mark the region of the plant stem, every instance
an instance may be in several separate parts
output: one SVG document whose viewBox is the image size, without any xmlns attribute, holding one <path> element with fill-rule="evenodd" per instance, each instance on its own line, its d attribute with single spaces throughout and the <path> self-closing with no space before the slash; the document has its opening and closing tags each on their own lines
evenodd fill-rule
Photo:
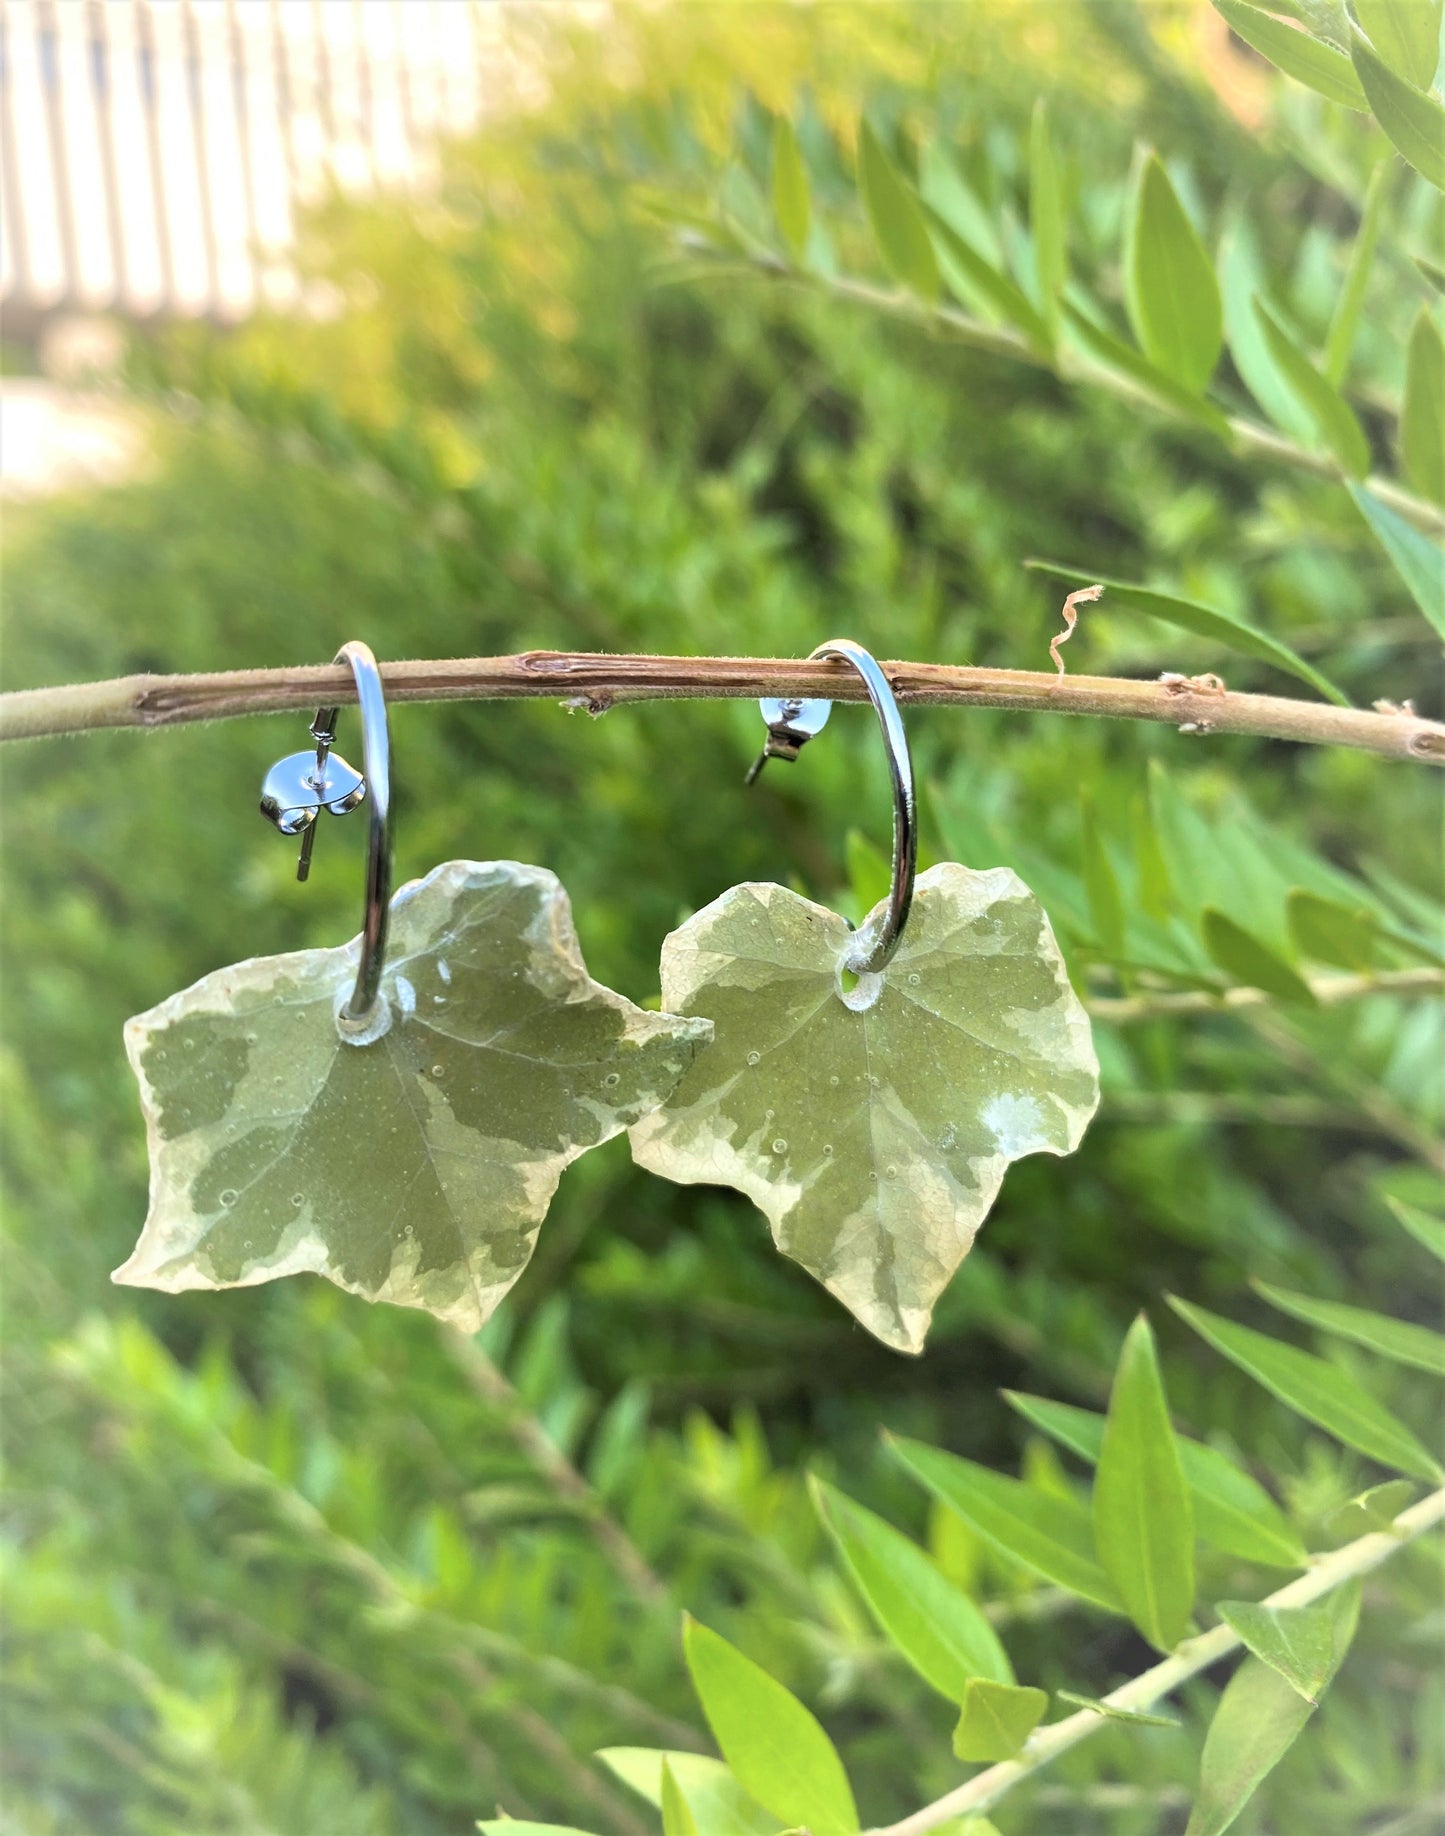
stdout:
<svg viewBox="0 0 1445 1836">
<path fill-rule="evenodd" d="M 902 1820 L 875 1831 L 872 1836 L 920 1836 L 951 1819 L 985 1812 L 1011 1789 L 1110 1722 L 1095 1710 L 1085 1709 L 1034 1732 L 1017 1758 L 990 1766 L 953 1791 Z M 1310 1570 L 1268 1597 L 1262 1605 L 1282 1609 L 1305 1605 L 1323 1598 L 1345 1582 L 1375 1569 L 1408 1544 L 1445 1520 L 1445 1488 L 1441 1488 L 1402 1513 L 1388 1531 L 1369 1533 L 1317 1560 Z M 1222 1624 L 1185 1643 L 1175 1653 L 1103 1698 L 1111 1706 L 1143 1712 L 1188 1680 L 1240 1649 L 1242 1641 L 1229 1626 Z"/>
<path fill-rule="evenodd" d="M 1157 722 L 1200 733 L 1225 732 L 1365 750 L 1387 757 L 1445 767 L 1445 725 L 1398 710 L 1362 710 L 1281 697 L 1222 691 L 1205 680 L 1140 680 L 900 661 L 883 665 L 903 705 L 965 705 Z M 510 656 L 395 662 L 382 667 L 386 690 L 392 702 L 534 698 L 560 698 L 569 709 L 599 714 L 627 702 L 793 696 L 863 701 L 864 685 L 847 666 L 827 661 L 532 651 Z M 124 727 L 148 728 L 355 701 L 355 687 L 346 668 L 317 666 L 174 676 L 133 676 L 73 686 L 15 691 L 0 697 L 0 739 L 18 739 Z"/>
<path fill-rule="evenodd" d="M 1124 997 L 1093 997 L 1087 1003 L 1091 1017 L 1117 1025 L 1134 1024 L 1154 1018 L 1211 1013 L 1249 1012 L 1281 1006 L 1278 997 L 1250 986 L 1236 986 L 1217 993 L 1207 990 L 1167 991 Z M 1381 994 L 1439 993 L 1445 986 L 1445 972 L 1431 965 L 1364 974 L 1327 976 L 1310 979 L 1309 986 L 1318 1004 L 1325 1007 Z"/>
</svg>

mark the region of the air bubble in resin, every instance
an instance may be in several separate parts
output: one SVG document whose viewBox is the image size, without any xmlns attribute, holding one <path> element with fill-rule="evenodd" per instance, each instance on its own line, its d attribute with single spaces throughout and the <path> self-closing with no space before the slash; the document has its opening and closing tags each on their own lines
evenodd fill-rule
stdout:
<svg viewBox="0 0 1445 1836">
<path fill-rule="evenodd" d="M 220 1204 L 224 1207 L 229 1208 L 237 1202 L 239 1195 L 235 1189 L 228 1188 L 222 1191 L 219 1196 Z"/>
<path fill-rule="evenodd" d="M 754 1050 L 748 1053 L 746 1061 L 749 1066 L 757 1066 L 761 1060 L 761 1052 Z"/>
<path fill-rule="evenodd" d="M 772 1149 L 775 1154 L 782 1155 L 787 1151 L 788 1144 L 785 1138 L 777 1137 L 772 1141 Z"/>
</svg>

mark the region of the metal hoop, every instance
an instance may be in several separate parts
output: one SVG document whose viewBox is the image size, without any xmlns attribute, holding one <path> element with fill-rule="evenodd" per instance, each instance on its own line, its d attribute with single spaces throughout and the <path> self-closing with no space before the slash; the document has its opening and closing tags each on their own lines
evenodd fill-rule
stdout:
<svg viewBox="0 0 1445 1836">
<path fill-rule="evenodd" d="M 847 662 L 861 677 L 880 722 L 888 758 L 894 809 L 891 886 L 883 916 L 875 932 L 866 927 L 858 936 L 857 948 L 850 952 L 846 967 L 858 974 L 878 972 L 889 962 L 900 942 L 912 902 L 917 863 L 917 808 L 911 759 L 901 715 L 888 678 L 871 654 L 856 642 L 845 638 L 826 641 L 812 652 L 810 660 L 830 659 Z"/>
<path fill-rule="evenodd" d="M 381 676 L 374 654 L 364 642 L 352 641 L 342 647 L 333 662 L 349 664 L 355 681 L 362 729 L 363 769 L 369 808 L 368 849 L 360 961 L 352 995 L 336 1020 L 344 1032 L 363 1032 L 374 1016 L 385 960 L 392 872 L 392 840 L 389 726 Z M 319 709 L 312 732 L 330 742 L 339 708 Z"/>
</svg>

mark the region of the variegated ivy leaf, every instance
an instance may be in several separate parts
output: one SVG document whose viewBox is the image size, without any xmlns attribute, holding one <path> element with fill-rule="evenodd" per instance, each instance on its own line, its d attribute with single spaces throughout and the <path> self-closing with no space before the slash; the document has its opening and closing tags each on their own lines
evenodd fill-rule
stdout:
<svg viewBox="0 0 1445 1836">
<path fill-rule="evenodd" d="M 138 1246 L 115 1280 L 173 1291 L 248 1285 L 311 1270 L 364 1297 L 418 1307 L 471 1331 L 483 1322 L 523 1271 L 564 1167 L 662 1102 L 711 1031 L 706 1021 L 645 1012 L 588 977 L 565 894 L 552 873 L 517 863 L 450 862 L 395 895 L 379 1014 L 362 1043 L 341 1036 L 335 1018 L 353 988 L 360 943 L 248 961 L 212 974 L 127 1024 L 126 1045 L 141 1088 L 152 1168 L 149 1214 Z"/>
<path fill-rule="evenodd" d="M 716 1034 L 664 1106 L 630 1129 L 634 1157 L 644 1166 L 676 1181 L 734 1185 L 766 1212 L 779 1248 L 814 1274 L 877 1336 L 899 1350 L 920 1350 L 935 1300 L 966 1254 L 1012 1160 L 1033 1151 L 1072 1152 L 1098 1103 L 1098 1072 L 1088 1023 L 1039 902 L 1009 869 L 976 872 L 948 863 L 921 875 L 903 941 L 883 972 L 853 979 L 842 967 L 854 935 L 841 917 L 777 885 L 747 884 L 731 889 L 666 939 L 661 956 L 664 1002 L 671 1010 L 712 1020 Z"/>
</svg>

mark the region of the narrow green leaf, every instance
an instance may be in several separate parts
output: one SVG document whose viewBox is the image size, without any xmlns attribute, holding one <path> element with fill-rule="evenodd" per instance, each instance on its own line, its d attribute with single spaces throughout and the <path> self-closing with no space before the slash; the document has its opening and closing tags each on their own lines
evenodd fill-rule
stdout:
<svg viewBox="0 0 1445 1836">
<path fill-rule="evenodd" d="M 1420 610 L 1438 633 L 1445 639 L 1445 551 L 1362 486 L 1351 484 L 1349 488 L 1354 501 L 1398 571 Z"/>
<path fill-rule="evenodd" d="M 858 145 L 858 182 L 865 210 L 884 263 L 897 280 L 930 304 L 938 300 L 941 282 L 923 206 L 914 191 L 897 172 L 866 119 L 860 121 Z"/>
<path fill-rule="evenodd" d="M 742 1788 L 789 1827 L 805 1826 L 817 1836 L 848 1836 L 859 1828 L 852 1792 L 835 1747 L 813 1715 L 791 1692 L 719 1635 L 688 1616 L 684 1625 L 684 1653 L 704 1714 L 726 1762 Z"/>
<path fill-rule="evenodd" d="M 1407 350 L 1406 376 L 1399 435 L 1401 461 L 1408 479 L 1422 495 L 1438 504 L 1445 504 L 1445 343 L 1430 311 L 1422 306 L 1413 326 Z"/>
<path fill-rule="evenodd" d="M 1187 390 L 1202 395 L 1216 367 L 1223 340 L 1222 304 L 1214 266 L 1157 156 L 1151 155 L 1142 167 L 1126 251 L 1126 297 L 1136 338 L 1150 359 Z"/>
<path fill-rule="evenodd" d="M 1415 1496 L 1418 1488 L 1408 1480 L 1393 1480 L 1367 1488 L 1330 1516 L 1330 1528 L 1337 1533 L 1349 1538 L 1375 1531 L 1387 1530 Z"/>
<path fill-rule="evenodd" d="M 1106 958 L 1116 961 L 1125 956 L 1125 912 L 1117 880 L 1099 831 L 1092 800 L 1085 798 L 1081 806 L 1081 827 L 1083 880 L 1095 938 Z"/>
<path fill-rule="evenodd" d="M 1222 1354 L 1288 1406 L 1347 1445 L 1399 1471 L 1436 1481 L 1441 1477 L 1440 1464 L 1410 1431 L 1380 1404 L 1348 1372 L 1322 1358 L 1225 1319 L 1171 1296 L 1168 1304 Z"/>
<path fill-rule="evenodd" d="M 976 1677 L 968 1683 L 953 1740 L 955 1757 L 966 1762 L 993 1762 L 1012 1758 L 1019 1752 L 1047 1709 L 1048 1695 L 1043 1689 L 1002 1684 Z"/>
<path fill-rule="evenodd" d="M 1317 1706 L 1320 1693 L 1332 1672 L 1334 1654 L 1332 1617 L 1320 1607 L 1281 1608 L 1241 1601 L 1220 1601 L 1217 1608 L 1220 1618 L 1235 1631 L 1253 1655 L 1276 1671 L 1312 1706 Z"/>
<path fill-rule="evenodd" d="M 1236 213 L 1231 216 L 1222 235 L 1219 265 L 1225 312 L 1226 336 L 1233 361 L 1252 396 L 1271 422 L 1297 440 L 1313 438 L 1314 424 L 1283 380 L 1269 351 L 1255 297 L 1269 297 L 1269 286 L 1256 231 L 1246 217 Z"/>
<path fill-rule="evenodd" d="M 1286 74 L 1334 102 L 1364 112 L 1368 107 L 1363 89 L 1347 55 L 1242 0 L 1213 0 L 1213 4 L 1237 35 Z"/>
<path fill-rule="evenodd" d="M 1353 64 L 1372 111 L 1388 138 L 1410 165 L 1438 189 L 1445 190 L 1445 109 L 1435 97 L 1402 80 L 1382 62 L 1363 37 L 1356 33 L 1352 37 L 1351 53 Z"/>
<path fill-rule="evenodd" d="M 1149 1321 L 1140 1313 L 1125 1338 L 1115 1375 L 1093 1493 L 1094 1540 L 1101 1565 L 1118 1589 L 1138 1629 L 1161 1650 L 1172 1651 L 1187 1631 L 1194 1595 L 1194 1521 L 1189 1493 L 1182 1473 Z"/>
<path fill-rule="evenodd" d="M 1286 911 L 1290 936 L 1295 948 L 1307 959 L 1356 971 L 1365 971 L 1373 964 L 1380 926 L 1374 913 L 1363 907 L 1348 906 L 1298 886 L 1288 894 Z"/>
<path fill-rule="evenodd" d="M 689 1806 L 680 1789 L 669 1762 L 664 1758 L 661 1765 L 660 1805 L 663 1836 L 699 1836 L 698 1826 Z"/>
<path fill-rule="evenodd" d="M 1066 226 L 1060 178 L 1049 125 L 1047 103 L 1042 96 L 1036 101 L 1032 118 L 1030 148 L 1030 221 L 1036 269 L 1044 314 L 1052 326 L 1057 320 L 1058 306 L 1067 278 Z"/>
<path fill-rule="evenodd" d="M 1172 908 L 1172 890 L 1169 872 L 1160 841 L 1154 810 L 1152 778 L 1146 778 L 1143 788 L 1136 794 L 1133 805 L 1132 835 L 1140 904 L 1146 915 L 1162 922 L 1167 919 Z"/>
<path fill-rule="evenodd" d="M 1302 1567 L 1308 1559 L 1306 1550 L 1292 1524 L 1261 1485 L 1214 1447 L 1175 1435 L 1181 1468 L 1191 1491 L 1196 1533 L 1202 1541 L 1249 1561 L 1284 1567 Z M 1067 1404 L 1013 1392 L 1004 1392 L 1006 1400 L 1026 1419 L 1091 1464 L 1097 1463 L 1105 1426 L 1105 1416 Z"/>
<path fill-rule="evenodd" d="M 1377 54 L 1394 74 L 1419 90 L 1432 85 L 1440 55 L 1441 0 L 1353 0 L 1355 15 Z"/>
<path fill-rule="evenodd" d="M 621 1780 L 660 1811 L 662 1803 L 661 1765 L 666 1762 L 703 1836 L 775 1836 L 780 1821 L 744 1792 L 722 1761 L 692 1752 L 619 1747 L 599 1750 L 595 1756 Z"/>
<path fill-rule="evenodd" d="M 1323 374 L 1312 365 L 1262 299 L 1255 299 L 1267 348 L 1281 375 L 1315 425 L 1319 437 L 1349 476 L 1363 477 L 1370 467 L 1369 442 L 1352 408 Z"/>
<path fill-rule="evenodd" d="M 1161 405 L 1180 418 L 1195 423 L 1226 442 L 1233 438 L 1227 417 L 1206 398 L 1187 389 L 1138 351 L 1066 301 L 1064 305 L 1064 319 L 1072 333 L 1097 361 L 1124 374 Z"/>
<path fill-rule="evenodd" d="M 1051 353 L 1053 341 L 1048 324 L 1021 289 L 1003 272 L 970 246 L 934 206 L 925 204 L 928 225 L 933 236 L 939 265 L 951 291 L 967 305 L 974 294 L 984 299 L 1001 320 L 1017 329 L 1041 356 Z"/>
<path fill-rule="evenodd" d="M 1084 1696 L 1065 1690 L 1056 1690 L 1056 1694 L 1059 1700 L 1091 1711 L 1105 1718 L 1138 1725 L 1158 1727 L 1176 1727 L 1180 1725 L 1178 1718 L 1122 1708 L 1101 1699 Z"/>
<path fill-rule="evenodd" d="M 784 239 L 795 261 L 802 262 L 807 247 L 812 216 L 808 174 L 792 124 L 785 116 L 779 116 L 775 121 L 772 140 L 772 197 L 774 213 Z"/>
<path fill-rule="evenodd" d="M 1235 1821 L 1259 1785 L 1289 1749 L 1315 1709 L 1278 1671 L 1253 1656 L 1245 1658 L 1222 1693 L 1203 1746 L 1199 1786 L 1185 1836 L 1221 1836 Z M 1325 1608 L 1331 1623 L 1335 1669 L 1347 1650 L 1358 1614 L 1359 1584 L 1336 1591 Z"/>
<path fill-rule="evenodd" d="M 961 1704 L 968 1679 L 978 1675 L 1004 1684 L 1014 1682 L 1011 1664 L 992 1627 L 968 1596 L 947 1579 L 926 1553 L 894 1527 L 815 1477 L 809 1484 L 818 1514 L 883 1631 L 917 1672 L 950 1701 Z"/>
<path fill-rule="evenodd" d="M 1357 1343 L 1390 1359 L 1445 1377 L 1445 1335 L 1414 1323 L 1396 1320 L 1346 1303 L 1327 1301 L 1256 1281 L 1252 1285 L 1263 1298 L 1288 1315 L 1324 1331 Z"/>
<path fill-rule="evenodd" d="M 1391 162 L 1384 158 L 1374 169 L 1368 185 L 1360 222 L 1344 283 L 1331 318 L 1322 363 L 1323 373 L 1336 389 L 1343 383 L 1357 330 L 1372 266 L 1388 190 Z"/>
<path fill-rule="evenodd" d="M 1213 908 L 1205 908 L 1201 920 L 1201 934 L 1210 958 L 1237 984 L 1258 988 L 1285 1002 L 1310 1006 L 1318 1005 L 1307 981 L 1277 953 L 1227 915 Z"/>
<path fill-rule="evenodd" d="M 574 1827 L 503 1818 L 478 1821 L 475 1827 L 486 1836 L 588 1836 L 587 1832 L 580 1831 Z"/>
<path fill-rule="evenodd" d="M 1070 1499 L 1044 1493 L 990 1469 L 922 1443 L 889 1436 L 889 1447 L 907 1470 L 997 1550 L 1078 1596 L 1114 1613 L 1124 1611 L 1117 1591 L 1094 1557 L 1091 1520 L 1087 1509 Z"/>
<path fill-rule="evenodd" d="M 1437 293 L 1445 294 L 1445 267 L 1423 256 L 1416 255 L 1412 258 L 1417 269 L 1428 283 Z"/>
<path fill-rule="evenodd" d="M 1445 1263 L 1445 1219 L 1436 1218 L 1416 1207 L 1394 1198 L 1390 1198 L 1386 1201 L 1400 1223 L 1419 1243 L 1438 1259 Z"/>
<path fill-rule="evenodd" d="M 1125 606 L 1208 639 L 1236 653 L 1253 656 L 1309 684 L 1335 705 L 1349 705 L 1342 691 L 1285 644 L 1254 627 L 1210 607 L 1156 590 L 1095 574 L 1088 574 L 1074 567 L 1042 559 L 1028 559 L 1025 567 L 1074 584 L 1100 583 L 1108 590 L 1107 607 Z"/>
</svg>

